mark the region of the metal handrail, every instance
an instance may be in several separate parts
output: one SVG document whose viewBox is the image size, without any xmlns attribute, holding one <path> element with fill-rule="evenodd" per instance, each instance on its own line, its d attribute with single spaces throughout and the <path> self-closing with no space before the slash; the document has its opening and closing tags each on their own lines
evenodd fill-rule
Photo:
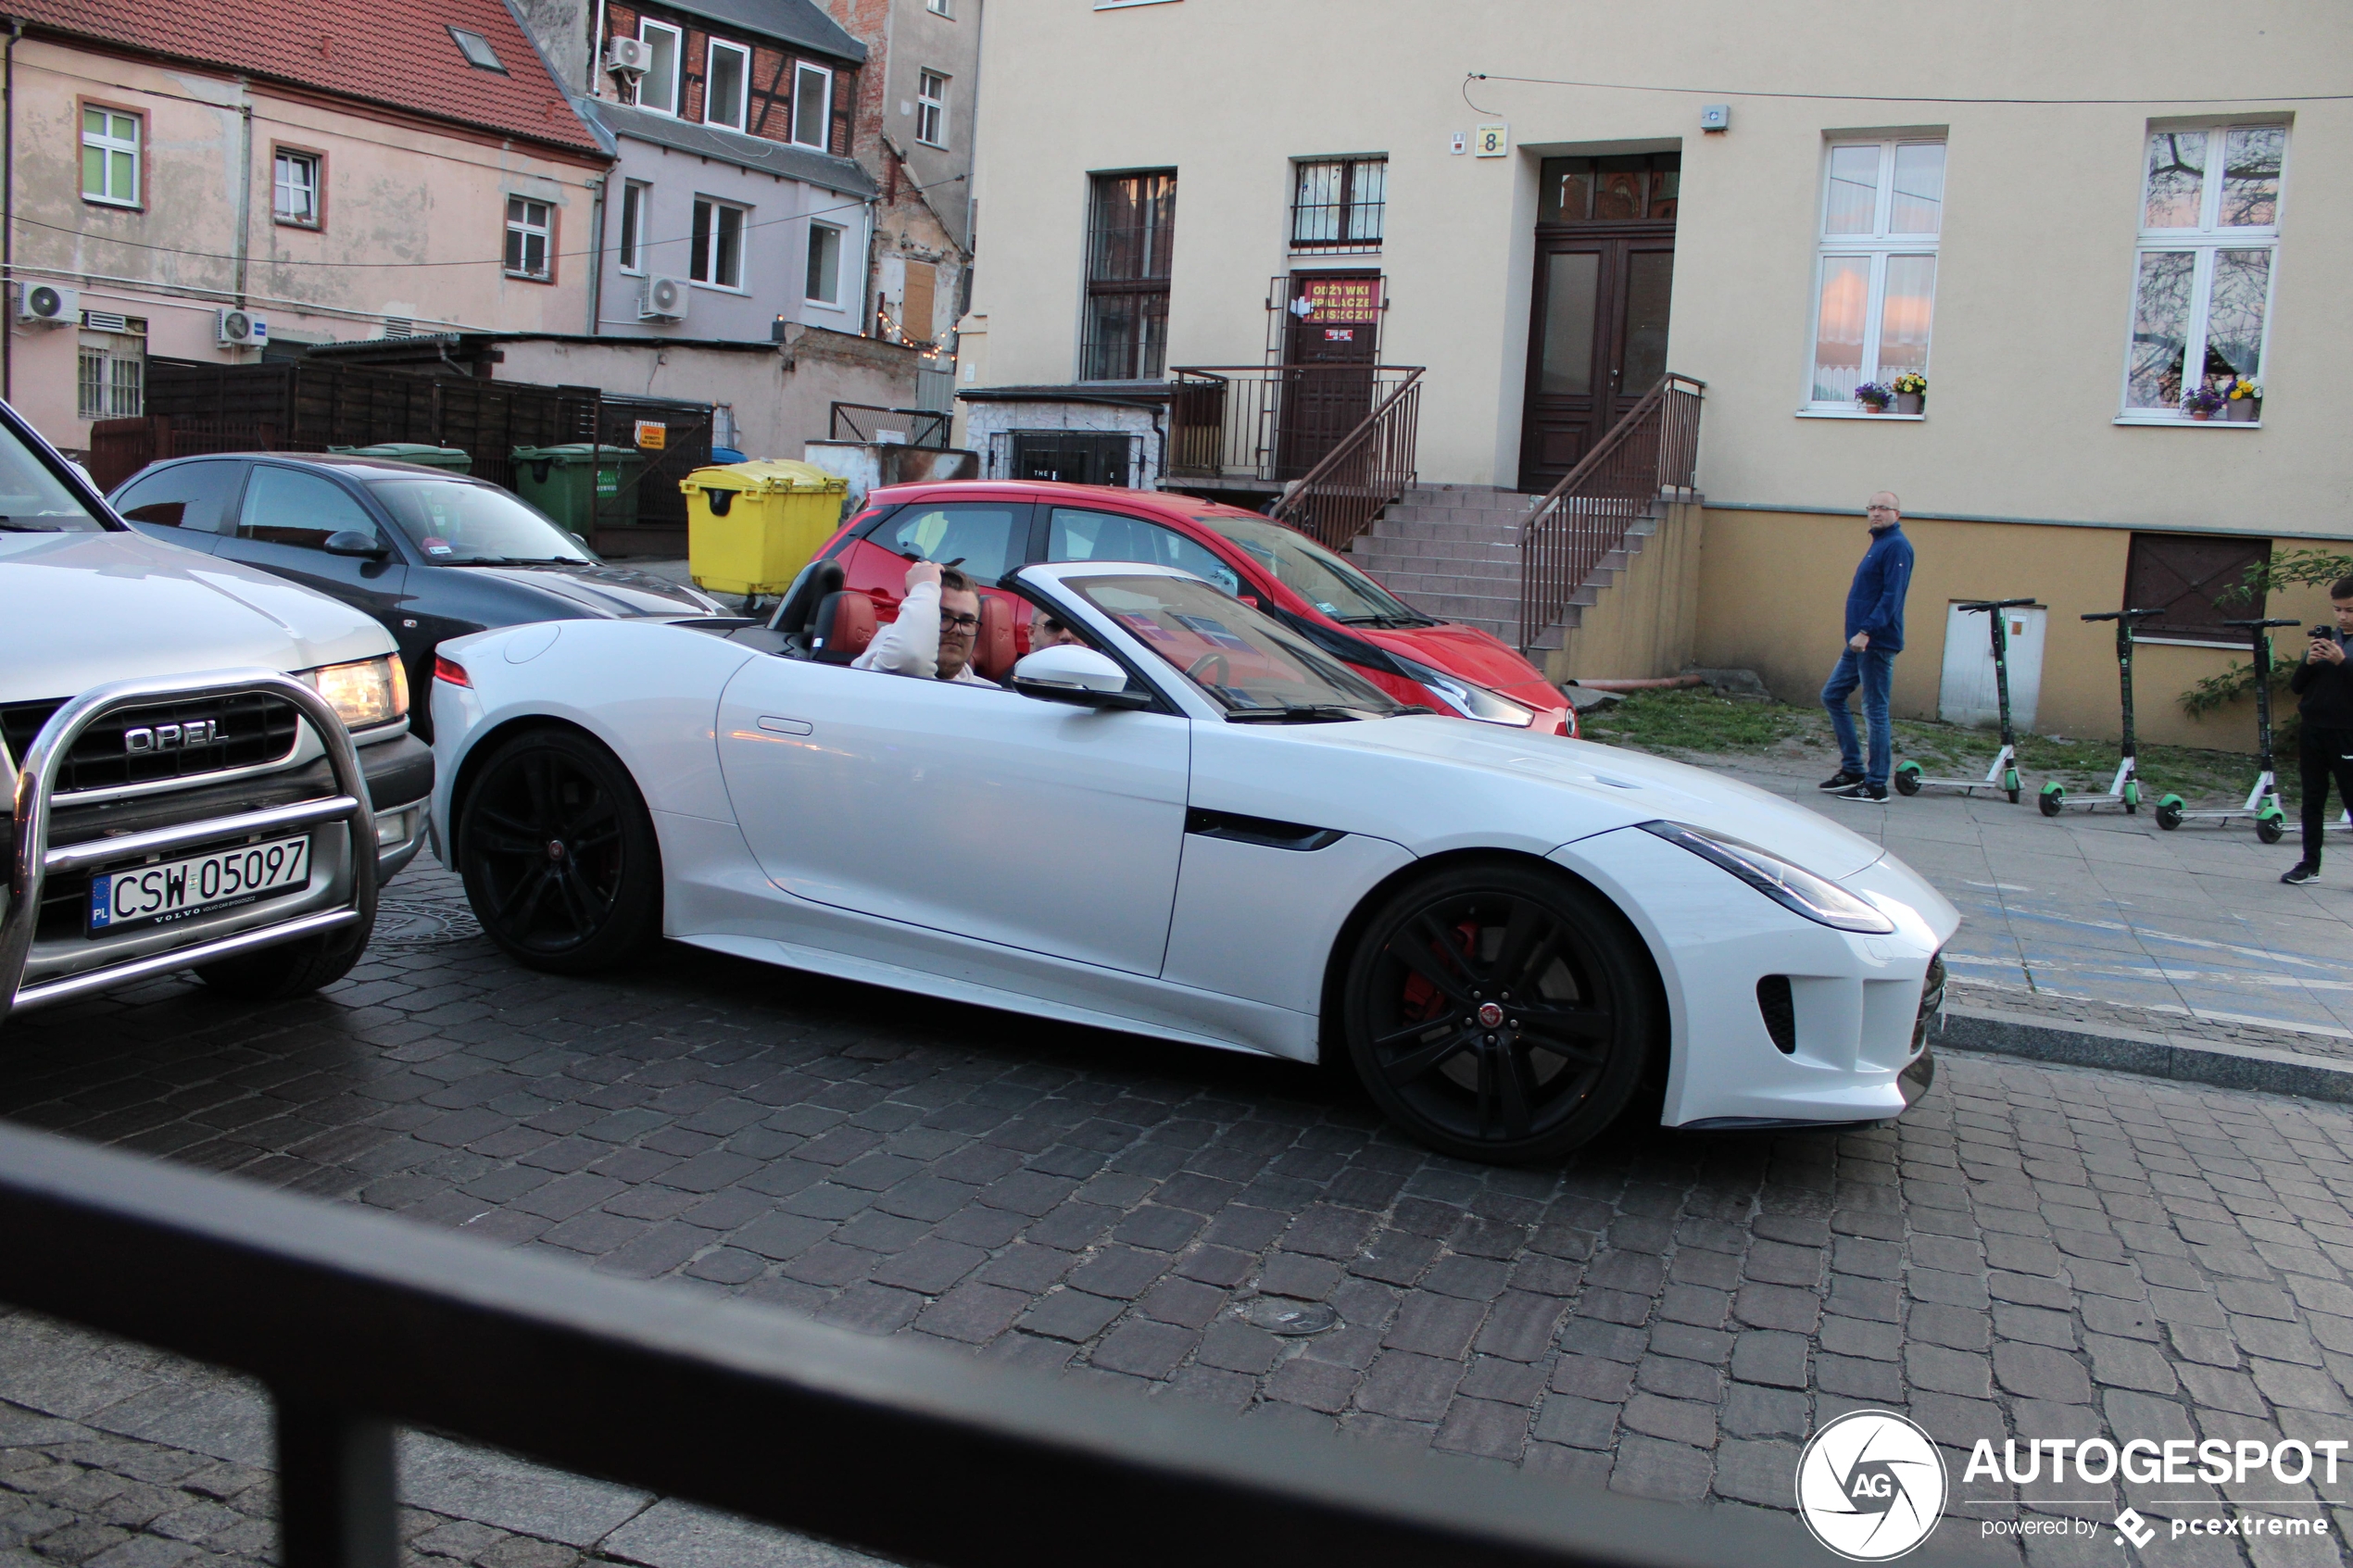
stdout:
<svg viewBox="0 0 2353 1568">
<path fill-rule="evenodd" d="M 1621 547 L 1631 526 L 1663 493 L 1689 490 L 1695 477 L 1698 409 L 1705 383 L 1669 371 L 1531 508 L 1521 536 L 1519 646 L 1530 650 L 1535 637 L 1563 616 L 1573 595 L 1610 551 Z M 1650 445 L 1647 458 L 1634 449 L 1639 442 Z"/>
<path fill-rule="evenodd" d="M 1403 382 L 1302 478 L 1289 486 L 1267 514 L 1312 534 L 1329 549 L 1343 550 L 1369 527 L 1379 512 L 1411 488 L 1416 476 L 1415 462 L 1418 387 L 1425 369 L 1413 367 Z M 1353 483 L 1333 479 L 1344 464 L 1355 464 L 1365 472 L 1363 482 Z M 1385 448 L 1392 459 L 1387 466 L 1376 466 L 1375 452 Z"/>
<path fill-rule="evenodd" d="M 897 1339 L 875 1338 L 760 1308 L 519 1254 L 406 1220 L 0 1125 L 0 1299 L 257 1377 L 275 1400 L 283 1568 L 388 1568 L 398 1561 L 392 1426 L 417 1425 L 943 1568 L 999 1568 L 1116 1559 L 1128 1568 L 1286 1568 L 1324 1560 L 1379 1568 L 1567 1568 L 1570 1565 L 1794 1567 L 1821 1558 L 1793 1520 L 1745 1518 L 1733 1537 L 1715 1514 L 1536 1478 L 1470 1461 L 1403 1456 L 1348 1438 L 1258 1430 L 1222 1415 L 1145 1401 Z"/>
<path fill-rule="evenodd" d="M 8 779 L 12 802 L 6 910 L 0 917 L 0 1027 L 11 1012 L 152 974 L 182 969 L 373 919 L 377 901 L 375 826 L 365 778 L 351 734 L 321 695 L 289 675 L 261 668 L 121 681 L 102 685 L 64 704 L 44 725 Z M 20 983 L 35 939 L 44 883 L 50 872 L 77 870 L 98 861 L 199 841 L 341 819 L 347 824 L 353 894 L 345 905 L 193 945 L 80 971 L 27 987 Z M 130 838 L 52 850 L 48 842 L 57 776 L 86 729 L 124 708 L 212 699 L 262 692 L 292 703 L 318 734 L 335 782 L 333 795 L 280 808 L 179 824 Z"/>
</svg>

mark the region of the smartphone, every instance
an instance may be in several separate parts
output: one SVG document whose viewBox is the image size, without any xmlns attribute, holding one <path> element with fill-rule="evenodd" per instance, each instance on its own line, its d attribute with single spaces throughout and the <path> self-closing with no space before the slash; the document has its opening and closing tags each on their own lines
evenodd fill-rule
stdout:
<svg viewBox="0 0 2353 1568">
<path fill-rule="evenodd" d="M 2334 637 L 2334 628 L 2326 625 L 2315 625 L 2308 630 L 2308 638 L 2322 641 L 2333 641 Z"/>
</svg>

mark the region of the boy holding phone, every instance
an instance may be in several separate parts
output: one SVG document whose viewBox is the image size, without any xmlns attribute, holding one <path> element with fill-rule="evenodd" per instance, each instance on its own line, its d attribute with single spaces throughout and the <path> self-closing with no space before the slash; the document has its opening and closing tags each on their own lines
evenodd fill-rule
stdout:
<svg viewBox="0 0 2353 1568">
<path fill-rule="evenodd" d="M 2299 697 L 2302 859 L 2280 878 L 2284 883 L 2298 884 L 2317 878 L 2322 861 L 2329 783 L 2334 776 L 2340 801 L 2353 807 L 2353 665 L 2348 665 L 2347 643 L 2353 634 L 2353 577 L 2344 577 L 2330 585 L 2334 625 L 2310 628 L 2306 657 L 2292 673 L 2290 685 Z"/>
</svg>

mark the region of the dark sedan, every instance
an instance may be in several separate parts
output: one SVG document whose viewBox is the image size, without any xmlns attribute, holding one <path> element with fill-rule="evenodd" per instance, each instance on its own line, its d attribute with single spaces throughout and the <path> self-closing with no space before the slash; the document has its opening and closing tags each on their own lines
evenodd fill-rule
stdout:
<svg viewBox="0 0 2353 1568">
<path fill-rule="evenodd" d="M 147 535 L 268 570 L 353 605 L 379 620 L 397 640 L 413 692 L 428 693 L 435 645 L 451 637 L 510 624 L 562 619 L 681 617 L 723 613 L 718 603 L 691 587 L 598 559 L 579 539 L 509 492 L 484 481 L 396 461 L 365 458 L 272 453 L 184 458 L 153 465 L 134 475 L 108 497 L 119 513 Z M 430 740 L 430 704 L 420 699 L 410 714 L 418 734 Z"/>
</svg>

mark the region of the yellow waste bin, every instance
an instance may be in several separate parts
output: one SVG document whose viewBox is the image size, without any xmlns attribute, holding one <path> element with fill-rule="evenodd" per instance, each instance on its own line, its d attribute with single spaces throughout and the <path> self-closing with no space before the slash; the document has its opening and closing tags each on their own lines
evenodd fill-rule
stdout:
<svg viewBox="0 0 2353 1568">
<path fill-rule="evenodd" d="M 679 482 L 689 509 L 689 564 L 692 582 L 709 591 L 753 596 L 782 593 L 839 525 L 849 482 L 806 462 L 760 459 L 697 470 Z"/>
</svg>

